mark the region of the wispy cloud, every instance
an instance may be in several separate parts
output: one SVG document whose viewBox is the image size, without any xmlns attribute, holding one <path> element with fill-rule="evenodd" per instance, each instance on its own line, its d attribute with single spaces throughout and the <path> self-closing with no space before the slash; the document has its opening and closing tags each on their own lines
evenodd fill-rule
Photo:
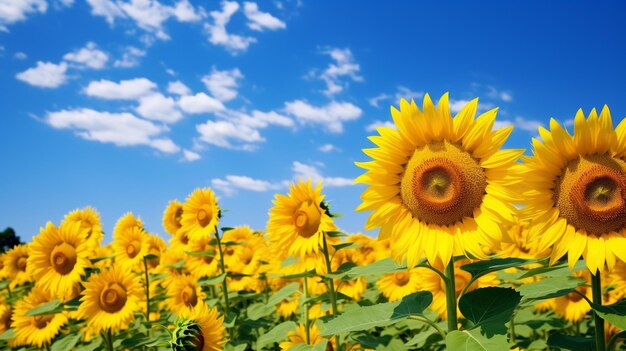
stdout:
<svg viewBox="0 0 626 351">
<path fill-rule="evenodd" d="M 244 13 L 248 20 L 247 24 L 249 28 L 256 31 L 273 30 L 286 29 L 286 23 L 273 16 L 269 13 L 260 11 L 257 4 L 252 2 L 244 2 Z"/>
<path fill-rule="evenodd" d="M 0 5 L 0 31 L 8 31 L 8 26 L 18 22 L 26 20 L 30 14 L 39 13 L 44 13 L 47 11 L 48 5 L 45 0 L 22 0 L 14 1 L 8 0 L 10 1 L 3 1 Z"/>
<path fill-rule="evenodd" d="M 323 53 L 329 55 L 333 61 L 320 74 L 317 70 L 313 70 L 308 73 L 307 77 L 311 78 L 312 77 L 323 80 L 326 84 L 326 88 L 323 92 L 325 95 L 330 96 L 340 93 L 346 88 L 348 83 L 343 78 L 349 78 L 350 80 L 359 82 L 363 81 L 363 77 L 359 75 L 360 65 L 356 62 L 350 49 L 344 48 L 330 48 L 323 51 Z"/>
<path fill-rule="evenodd" d="M 243 76 L 239 69 L 235 68 L 230 70 L 218 70 L 214 67 L 209 75 L 203 76 L 202 81 L 208 90 L 214 97 L 223 102 L 233 100 L 238 94 L 237 88 L 239 84 L 238 81 L 243 78 Z"/>
<path fill-rule="evenodd" d="M 239 53 L 247 50 L 250 44 L 256 42 L 255 38 L 228 33 L 226 27 L 233 15 L 239 10 L 240 6 L 237 2 L 229 1 L 222 1 L 221 4 L 222 7 L 221 11 L 211 11 L 210 15 L 213 20 L 213 24 L 207 23 L 204 25 L 209 34 L 209 42 L 215 45 L 222 46 L 230 52 L 233 53 Z"/>
<path fill-rule="evenodd" d="M 361 117 L 362 111 L 359 107 L 351 103 L 345 102 L 337 102 L 333 101 L 325 105 L 319 106 L 314 106 L 303 100 L 286 101 L 284 109 L 287 114 L 296 118 L 302 125 L 318 125 L 323 127 L 328 131 L 332 133 L 343 133 L 343 123 L 355 120 Z"/>
</svg>

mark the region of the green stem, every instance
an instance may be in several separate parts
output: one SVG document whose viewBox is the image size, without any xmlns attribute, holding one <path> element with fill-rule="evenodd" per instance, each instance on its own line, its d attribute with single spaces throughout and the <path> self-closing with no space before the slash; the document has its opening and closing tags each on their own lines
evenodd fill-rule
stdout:
<svg viewBox="0 0 626 351">
<path fill-rule="evenodd" d="M 112 335 L 110 329 L 106 332 L 102 331 L 101 334 L 103 341 L 104 339 L 105 346 L 107 351 L 113 351 L 112 340 Z"/>
<path fill-rule="evenodd" d="M 8 295 L 9 299 L 12 299 L 12 292 L 10 286 L 10 281 L 7 285 Z"/>
<path fill-rule="evenodd" d="M 510 342 L 515 345 L 516 341 L 515 327 L 514 316 L 515 318 L 515 314 L 514 312 L 511 316 L 510 325 Z"/>
<path fill-rule="evenodd" d="M 303 277 L 304 283 L 303 303 L 304 311 L 304 322 L 306 333 L 306 344 L 308 345 L 312 344 L 310 342 L 309 318 L 308 301 L 308 281 L 307 277 Z"/>
<path fill-rule="evenodd" d="M 146 321 L 149 322 L 150 320 L 150 316 L 149 318 L 150 312 L 150 301 L 149 280 L 149 276 L 147 264 L 147 259 L 144 257 L 143 261 L 144 265 L 145 276 L 146 290 Z"/>
<path fill-rule="evenodd" d="M 427 324 L 432 327 L 442 336 L 443 340 L 445 340 L 446 336 L 446 332 L 440 328 L 437 324 L 423 317 L 415 315 L 413 315 L 409 316 L 409 320 L 410 319 L 422 322 Z"/>
<path fill-rule="evenodd" d="M 452 257 L 445 268 L 446 282 L 446 304 L 447 312 L 448 332 L 452 331 L 457 330 L 457 304 L 455 282 L 454 264 L 454 260 Z"/>
<path fill-rule="evenodd" d="M 329 292 L 329 296 L 331 301 L 333 316 L 338 315 L 338 311 L 336 299 L 336 294 L 334 284 L 334 278 L 326 278 L 328 282 Z M 328 246 L 325 233 L 323 233 L 323 251 L 325 259 L 327 271 L 327 274 L 332 274 L 331 262 L 329 257 L 329 253 Z M 341 351 L 342 349 L 341 341 L 339 335 L 336 336 L 338 350 Z"/>
<path fill-rule="evenodd" d="M 606 349 L 605 343 L 604 326 L 604 321 L 601 316 L 594 311 L 595 336 L 596 350 L 599 351 L 605 351 Z M 601 278 L 600 273 L 598 270 L 595 275 L 593 273 L 591 276 L 592 290 L 592 296 L 593 302 L 597 305 L 602 305 L 602 297 Z"/>
<path fill-rule="evenodd" d="M 217 226 L 215 226 L 215 234 L 217 242 L 220 259 L 220 265 L 222 274 L 225 274 L 226 272 L 224 261 L 223 253 L 220 236 L 219 235 Z M 227 281 L 226 277 L 224 277 L 223 284 L 223 291 L 224 299 L 225 307 L 224 305 L 225 315 L 228 316 L 229 314 L 229 303 L 228 290 Z"/>
</svg>

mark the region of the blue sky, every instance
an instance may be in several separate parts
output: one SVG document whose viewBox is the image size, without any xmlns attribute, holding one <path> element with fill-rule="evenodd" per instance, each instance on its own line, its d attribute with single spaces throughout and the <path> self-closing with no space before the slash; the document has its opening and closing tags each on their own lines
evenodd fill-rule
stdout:
<svg viewBox="0 0 626 351">
<path fill-rule="evenodd" d="M 225 210 L 222 226 L 246 224 L 263 230 L 274 193 L 286 193 L 286 184 L 299 176 L 323 180 L 333 210 L 344 215 L 336 223 L 347 232 L 362 232 L 367 213 L 353 213 L 364 186 L 352 184 L 352 179 L 361 173 L 353 162 L 367 159 L 360 149 L 371 146 L 366 137 L 373 134 L 371 127 L 390 122 L 389 107 L 402 97 L 420 99 L 426 91 L 436 100 L 448 90 L 454 111 L 474 97 L 479 97 L 482 111 L 499 106 L 499 125 L 514 124 L 516 129 L 506 146 L 528 148 L 538 126 L 554 117 L 568 125 L 578 108 L 610 106 L 615 125 L 626 115 L 626 26 L 623 2 L 514 2 L 465 3 L 444 7 L 434 2 L 370 2 L 294 1 L 233 2 L 169 0 L 22 0 L 0 5 L 0 131 L 0 200 L 0 227 L 12 226 L 27 241 L 49 220 L 57 224 L 68 211 L 89 205 L 99 209 L 108 241 L 116 220 L 129 210 L 142 218 L 148 230 L 165 236 L 161 223 L 162 212 L 170 199 L 183 200 L 195 187 L 213 187 Z"/>
</svg>

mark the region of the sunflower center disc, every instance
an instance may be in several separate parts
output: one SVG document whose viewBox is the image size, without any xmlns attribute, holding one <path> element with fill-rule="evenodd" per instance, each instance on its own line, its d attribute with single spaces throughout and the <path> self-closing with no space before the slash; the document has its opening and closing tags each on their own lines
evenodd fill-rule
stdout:
<svg viewBox="0 0 626 351">
<path fill-rule="evenodd" d="M 199 224 L 203 227 L 206 227 L 210 222 L 210 211 L 208 212 L 204 209 L 199 209 L 197 213 L 197 220 Z"/>
<path fill-rule="evenodd" d="M 126 252 L 130 258 L 133 258 L 139 253 L 140 249 L 140 243 L 136 240 L 134 240 L 128 244 L 126 248 Z"/>
<path fill-rule="evenodd" d="M 27 258 L 25 257 L 19 257 L 16 262 L 16 265 L 19 270 L 24 271 L 26 270 L 27 260 Z"/>
<path fill-rule="evenodd" d="M 293 223 L 299 235 L 303 237 L 308 238 L 312 236 L 318 232 L 321 221 L 321 214 L 317 207 L 310 201 L 304 201 L 300 206 L 297 211 L 293 214 Z"/>
<path fill-rule="evenodd" d="M 99 301 L 99 305 L 101 309 L 109 313 L 115 313 L 123 308 L 127 300 L 127 295 L 125 290 L 120 284 L 116 283 L 110 283 L 106 288 L 101 291 Z"/>
<path fill-rule="evenodd" d="M 460 221 L 465 217 L 470 217 L 475 209 L 479 207 L 482 201 L 487 183 L 484 171 L 468 152 L 463 151 L 457 146 L 445 141 L 427 145 L 416 150 L 409 161 L 401 181 L 401 194 L 404 204 L 412 213 L 414 217 L 429 224 L 444 225 L 450 225 Z"/>
<path fill-rule="evenodd" d="M 398 285 L 403 286 L 407 284 L 409 280 L 409 275 L 405 272 L 398 272 L 394 274 L 394 278 L 397 284 Z"/>
<path fill-rule="evenodd" d="M 55 271 L 63 275 L 70 273 L 73 269 L 76 263 L 77 259 L 76 251 L 74 247 L 69 244 L 64 242 L 54 247 L 51 253 L 50 258 L 50 262 Z"/>
<path fill-rule="evenodd" d="M 204 255 L 203 258 L 204 262 L 205 262 L 208 264 L 212 263 L 214 259 L 214 256 L 206 255 Z M 206 251 L 213 250 L 213 247 L 209 245 L 205 245 L 203 251 Z"/>
<path fill-rule="evenodd" d="M 600 235 L 619 230 L 626 225 L 626 163 L 621 160 L 612 158 L 606 155 L 593 155 L 579 158 L 569 163 L 566 167 L 562 175 L 557 181 L 554 193 L 554 200 L 560 212 L 560 216 L 564 218 L 578 230 L 582 229 L 591 234 Z"/>
<path fill-rule="evenodd" d="M 181 297 L 185 305 L 189 307 L 195 307 L 198 302 L 198 298 L 196 292 L 196 291 L 193 287 L 189 286 L 185 286 L 182 291 L 181 293 Z"/>
<path fill-rule="evenodd" d="M 44 329 L 54 317 L 54 315 L 52 314 L 49 314 L 45 315 L 41 315 L 33 317 L 34 324 L 36 328 L 40 329 Z"/>
<path fill-rule="evenodd" d="M 177 209 L 174 216 L 174 221 L 179 228 L 181 225 L 181 220 L 183 212 L 183 208 L 181 207 Z"/>
</svg>

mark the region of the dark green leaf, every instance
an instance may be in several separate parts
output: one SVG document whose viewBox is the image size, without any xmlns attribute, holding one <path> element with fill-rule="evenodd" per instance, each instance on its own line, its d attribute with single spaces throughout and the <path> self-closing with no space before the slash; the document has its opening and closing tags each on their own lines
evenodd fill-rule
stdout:
<svg viewBox="0 0 626 351">
<path fill-rule="evenodd" d="M 527 260 L 519 258 L 497 258 L 484 261 L 480 261 L 468 264 L 461 266 L 461 269 L 465 271 L 470 273 L 473 277 L 480 276 L 493 272 L 514 267 L 518 267 L 526 265 L 531 262 L 533 262 L 536 260 Z"/>
<path fill-rule="evenodd" d="M 359 248 L 360 246 L 360 245 L 350 242 L 346 242 L 348 243 L 343 243 L 335 245 L 332 245 L 335 250 L 338 251 L 342 249 L 351 248 Z"/>
<path fill-rule="evenodd" d="M 0 335 L 0 340 L 9 340 L 15 338 L 16 334 L 14 329 L 9 329 L 7 330 L 1 334 Z"/>
<path fill-rule="evenodd" d="M 221 230 L 222 232 L 226 232 L 234 229 L 236 228 L 230 227 L 222 227 Z"/>
<path fill-rule="evenodd" d="M 326 232 L 326 235 L 330 237 L 344 237 L 348 235 L 342 232 L 336 231 L 328 231 L 330 232 Z"/>
<path fill-rule="evenodd" d="M 25 314 L 28 316 L 34 316 L 52 314 L 58 313 L 63 311 L 63 306 L 59 300 L 54 300 L 38 306 L 30 310 Z"/>
<path fill-rule="evenodd" d="M 580 336 L 562 335 L 564 334 L 554 333 L 548 337 L 547 343 L 549 346 L 556 347 L 566 350 L 579 351 L 595 351 L 595 343 L 593 339 Z"/>
<path fill-rule="evenodd" d="M 150 260 L 159 259 L 159 256 L 158 256 L 154 254 L 148 254 L 144 256 L 145 261 L 146 260 Z"/>
<path fill-rule="evenodd" d="M 390 273 L 401 270 L 406 270 L 406 266 L 396 264 L 391 258 L 387 258 L 382 260 L 375 262 L 365 266 L 355 266 L 351 268 L 351 269 L 340 274 L 341 277 L 345 279 L 355 279 L 362 276 L 375 275 L 380 275 Z"/>
<path fill-rule="evenodd" d="M 197 281 L 197 284 L 201 286 L 215 285 L 223 283 L 224 280 L 226 276 L 226 274 L 225 273 L 212 277 L 208 277 L 202 278 Z"/>
<path fill-rule="evenodd" d="M 184 265 L 184 260 L 180 260 L 176 262 L 176 263 L 168 265 L 165 265 L 166 268 L 177 269 L 181 269 Z"/>
<path fill-rule="evenodd" d="M 53 351 L 62 351 L 73 350 L 75 346 L 80 340 L 82 336 L 82 333 L 77 333 L 79 334 L 71 335 L 71 334 L 60 339 L 59 339 L 52 344 L 50 350 Z"/>
<path fill-rule="evenodd" d="M 114 255 L 109 255 L 107 256 L 103 256 L 91 259 L 90 260 L 91 263 L 94 264 L 102 260 L 114 258 Z"/>
<path fill-rule="evenodd" d="M 301 273 L 283 276 L 281 277 L 286 280 L 297 279 L 305 277 L 311 277 L 316 276 L 316 274 L 315 269 L 309 270 L 311 271 Z"/>
<path fill-rule="evenodd" d="M 425 291 L 421 291 L 407 296 L 400 301 L 378 304 L 370 306 L 357 307 L 329 320 L 322 324 L 320 334 L 323 336 L 335 335 L 349 332 L 365 330 L 375 327 L 383 327 L 389 325 L 406 318 L 411 315 L 421 315 L 426 308 L 432 303 L 432 293 Z"/>
<path fill-rule="evenodd" d="M 215 255 L 215 250 L 207 250 L 205 251 L 200 251 L 196 252 L 190 251 L 185 251 L 185 253 L 191 256 L 201 256 L 214 257 Z"/>
<path fill-rule="evenodd" d="M 507 330 L 505 323 L 509 322 L 514 311 L 521 299 L 520 293 L 511 288 L 489 287 L 477 289 L 463 295 L 459 302 L 459 308 L 463 315 L 474 323 L 475 327 L 480 327 L 482 333 L 489 337 L 498 334 L 506 334 Z"/>
<path fill-rule="evenodd" d="M 610 323 L 622 330 L 626 329 L 626 300 L 622 300 L 614 304 L 602 306 L 594 303 L 590 305 L 602 318 L 606 320 Z"/>
</svg>

